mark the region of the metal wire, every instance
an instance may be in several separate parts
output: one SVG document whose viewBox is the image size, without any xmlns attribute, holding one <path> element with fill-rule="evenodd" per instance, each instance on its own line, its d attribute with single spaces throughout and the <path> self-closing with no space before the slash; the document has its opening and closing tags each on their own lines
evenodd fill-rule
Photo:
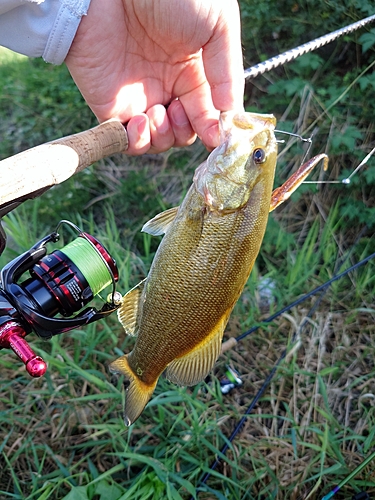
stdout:
<svg viewBox="0 0 375 500">
<path fill-rule="evenodd" d="M 251 79 L 293 60 L 304 54 L 315 50 L 329 43 L 346 34 L 350 33 L 363 27 L 366 25 L 375 21 L 375 14 L 345 27 L 306 43 L 302 45 L 287 51 L 263 62 L 249 68 L 245 70 L 244 74 L 245 80 Z"/>
</svg>

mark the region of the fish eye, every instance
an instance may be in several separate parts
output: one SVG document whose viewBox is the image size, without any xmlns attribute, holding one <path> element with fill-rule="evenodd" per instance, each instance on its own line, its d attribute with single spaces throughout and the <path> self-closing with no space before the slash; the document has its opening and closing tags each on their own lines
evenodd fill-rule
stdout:
<svg viewBox="0 0 375 500">
<path fill-rule="evenodd" d="M 259 148 L 258 148 L 253 151 L 253 159 L 256 164 L 260 164 L 264 162 L 266 158 L 265 152 L 263 149 Z"/>
</svg>

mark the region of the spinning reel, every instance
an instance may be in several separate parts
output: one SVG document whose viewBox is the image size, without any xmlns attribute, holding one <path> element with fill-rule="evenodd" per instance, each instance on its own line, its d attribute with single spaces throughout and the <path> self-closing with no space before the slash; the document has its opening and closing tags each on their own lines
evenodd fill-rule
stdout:
<svg viewBox="0 0 375 500">
<path fill-rule="evenodd" d="M 118 278 L 118 271 L 116 263 L 103 245 L 95 238 L 68 221 L 63 220 L 58 224 L 56 231 L 44 237 L 27 251 L 10 262 L 0 272 L 0 348 L 11 348 L 25 365 L 27 372 L 33 377 L 39 377 L 45 374 L 47 367 L 46 362 L 32 350 L 25 338 L 32 331 L 44 339 L 66 332 L 106 317 L 119 307 L 121 294 L 114 289 Z M 61 249 L 48 254 L 46 246 L 49 243 L 56 243 L 60 237 L 58 230 L 62 224 L 68 225 L 78 232 L 78 237 Z M 102 309 L 98 310 L 92 307 L 79 311 L 112 282 L 112 291 Z M 23 277 L 26 271 L 30 277 Z"/>
</svg>

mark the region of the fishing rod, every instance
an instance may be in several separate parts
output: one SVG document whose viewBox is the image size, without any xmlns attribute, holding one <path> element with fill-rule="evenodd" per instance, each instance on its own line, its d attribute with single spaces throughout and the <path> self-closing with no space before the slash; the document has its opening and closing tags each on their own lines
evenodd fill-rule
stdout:
<svg viewBox="0 0 375 500">
<path fill-rule="evenodd" d="M 315 50 L 331 42 L 344 35 L 359 29 L 375 21 L 375 14 L 343 28 L 342 28 L 287 51 L 245 70 L 244 75 L 246 81 L 278 67 L 299 57 L 302 55 Z M 269 317 L 259 324 L 254 326 L 236 338 L 231 338 L 222 344 L 222 353 L 232 348 L 249 335 L 253 333 L 264 325 L 271 322 L 278 317 L 304 301 L 322 291 L 322 295 L 308 313 L 311 314 L 316 308 L 324 293 L 330 285 L 352 271 L 365 264 L 375 257 L 375 252 L 341 273 L 337 274 L 323 284 L 283 308 Z M 220 451 L 220 455 L 225 455 L 230 445 L 242 428 L 248 416 L 264 393 L 276 372 L 278 367 L 286 356 L 287 350 L 285 349 L 277 361 L 258 392 L 254 397 L 247 409 L 244 415 L 237 424 L 227 442 Z M 321 500 L 327 500 L 332 497 L 334 493 L 354 476 L 352 474 L 357 473 L 368 463 L 375 457 L 375 453 L 365 460 L 353 473 L 336 487 L 337 489 L 329 496 Z M 210 467 L 210 471 L 203 475 L 197 486 L 205 484 L 220 462 L 220 458 L 216 458 Z M 350 184 L 350 177 L 360 169 L 375 151 L 371 151 L 367 156 L 349 177 L 349 178 L 339 182 L 346 184 Z"/>
<path fill-rule="evenodd" d="M 338 275 L 334 275 L 331 279 L 302 296 L 298 299 L 283 308 L 267 318 L 257 325 L 254 326 L 237 337 L 230 338 L 228 341 L 224 342 L 222 346 L 222 352 L 225 352 L 235 346 L 239 342 L 245 338 L 249 335 L 256 331 L 264 325 L 272 321 L 284 313 L 290 311 L 294 307 L 298 305 L 306 300 L 312 296 L 315 295 L 329 286 L 334 282 L 340 279 L 353 270 L 365 264 L 375 257 L 375 252 L 352 266 Z"/>
<path fill-rule="evenodd" d="M 1 162 L 0 175 L 0 184 L 7 187 L 0 195 L 0 218 L 27 199 L 37 197 L 54 185 L 63 181 L 94 162 L 108 155 L 125 151 L 127 147 L 127 137 L 126 130 L 120 122 L 114 120 L 100 125 L 95 128 L 73 136 L 66 137 L 38 147 Z M 248 69 L 244 73 L 245 81 L 293 60 L 302 55 L 317 49 L 345 34 L 349 33 L 375 21 L 375 14 L 346 27 L 295 48 Z M 270 322 L 279 315 L 327 287 L 332 282 L 339 279 L 352 270 L 369 261 L 375 254 L 373 254 L 361 262 L 327 282 L 285 308 L 262 323 Z M 245 415 L 249 414 L 265 390 L 285 355 L 281 357 L 265 382 L 262 394 L 256 396 L 247 411 Z M 263 325 L 261 324 L 244 333 L 236 339 L 235 344 Z M 0 224 L 0 254 L 5 246 L 5 236 Z M 231 442 L 239 432 L 245 420 L 241 420 L 231 435 Z M 30 249 L 30 258 L 27 262 L 34 265 L 39 264 L 34 258 L 34 249 Z M 8 347 L 8 340 L 7 331 L 3 331 L 3 341 L 7 344 L 0 347 Z M 52 163 L 51 159 L 56 160 L 56 151 L 61 159 L 61 164 Z M 22 287 L 26 290 L 28 283 L 16 284 Z M 40 244 L 40 249 L 45 246 L 46 241 L 42 240 Z M 20 279 L 20 274 L 15 273 L 15 280 Z M 22 315 L 22 327 L 27 325 Z M 30 174 L 25 183 L 25 172 Z M 24 163 L 28 165 L 28 169 L 23 168 Z M 41 259 L 46 252 L 43 248 Z M 85 262 L 79 261 L 80 267 Z M 9 301 L 8 294 L 4 298 Z M 25 267 L 19 267 L 23 272 Z M 202 483 L 207 482 L 208 476 Z M 93 152 L 91 156 L 86 152 Z M 113 304 L 113 309 L 118 305 Z M 18 311 L 20 315 L 24 311 Z M 217 463 L 212 469 L 216 469 Z"/>
<path fill-rule="evenodd" d="M 341 272 L 335 275 L 324 283 L 304 295 L 295 301 L 281 309 L 272 315 L 259 324 L 251 328 L 232 340 L 230 338 L 226 343 L 226 348 L 222 351 L 226 351 L 248 336 L 253 333 L 264 325 L 269 323 L 294 307 L 322 291 L 322 293 L 308 313 L 300 328 L 301 331 L 307 323 L 307 318 L 313 314 L 328 288 L 332 283 L 339 280 L 351 272 L 364 265 L 375 258 L 375 252 Z M 236 425 L 228 440 L 221 449 L 220 453 L 210 466 L 210 470 L 204 474 L 198 484 L 198 487 L 205 484 L 213 472 L 217 467 L 221 461 L 219 456 L 225 455 L 230 445 L 241 430 L 247 419 L 247 417 L 252 411 L 268 387 L 278 368 L 287 355 L 287 348 L 282 353 L 263 383 L 262 386 L 252 400 L 243 416 Z M 337 486 L 341 488 L 351 477 L 345 481 L 345 480 Z M 370 456 L 365 460 L 367 465 L 370 461 Z M 294 342 L 296 335 L 296 331 L 292 339 L 292 343 Z M 330 497 L 321 500 L 327 500 L 333 496 L 334 492 Z M 359 473 L 361 469 L 357 467 Z M 362 468 L 366 465 L 361 464 Z M 194 500 L 192 496 L 191 500 Z M 336 489 L 335 492 L 339 491 Z"/>
<path fill-rule="evenodd" d="M 113 119 L 100 124 L 94 128 L 40 145 L 0 161 L 0 185 L 2 189 L 0 196 L 0 255 L 6 246 L 6 236 L 1 224 L 1 218 L 26 200 L 36 198 L 55 185 L 59 184 L 95 162 L 110 155 L 125 152 L 128 147 L 128 138 L 125 125 L 118 120 Z M 361 28 L 375 21 L 374 15 L 323 36 L 249 68 L 244 71 L 245 80 L 251 79 L 297 58 L 322 46 L 331 42 L 339 37 Z"/>
<path fill-rule="evenodd" d="M 364 467 L 370 463 L 375 457 L 375 452 L 371 454 L 343 480 L 327 494 L 320 500 L 329 500 L 346 484 L 352 479 L 360 472 L 362 471 Z M 363 491 L 359 494 L 354 496 L 352 500 L 370 500 L 370 498 L 367 494 L 363 494 Z"/>
</svg>

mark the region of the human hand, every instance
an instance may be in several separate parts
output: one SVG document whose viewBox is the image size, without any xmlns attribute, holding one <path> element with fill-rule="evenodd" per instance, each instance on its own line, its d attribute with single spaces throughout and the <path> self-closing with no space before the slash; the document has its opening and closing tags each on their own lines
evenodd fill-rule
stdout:
<svg viewBox="0 0 375 500">
<path fill-rule="evenodd" d="M 238 5 L 236 0 L 92 0 L 88 13 L 82 20 L 65 62 L 71 74 L 87 103 L 100 121 L 116 118 L 127 124 L 129 143 L 128 154 L 139 154 L 164 151 L 173 146 L 185 146 L 191 144 L 198 135 L 208 149 L 218 146 L 218 112 L 233 109 L 243 109 L 243 91 L 244 83 Z"/>
</svg>

